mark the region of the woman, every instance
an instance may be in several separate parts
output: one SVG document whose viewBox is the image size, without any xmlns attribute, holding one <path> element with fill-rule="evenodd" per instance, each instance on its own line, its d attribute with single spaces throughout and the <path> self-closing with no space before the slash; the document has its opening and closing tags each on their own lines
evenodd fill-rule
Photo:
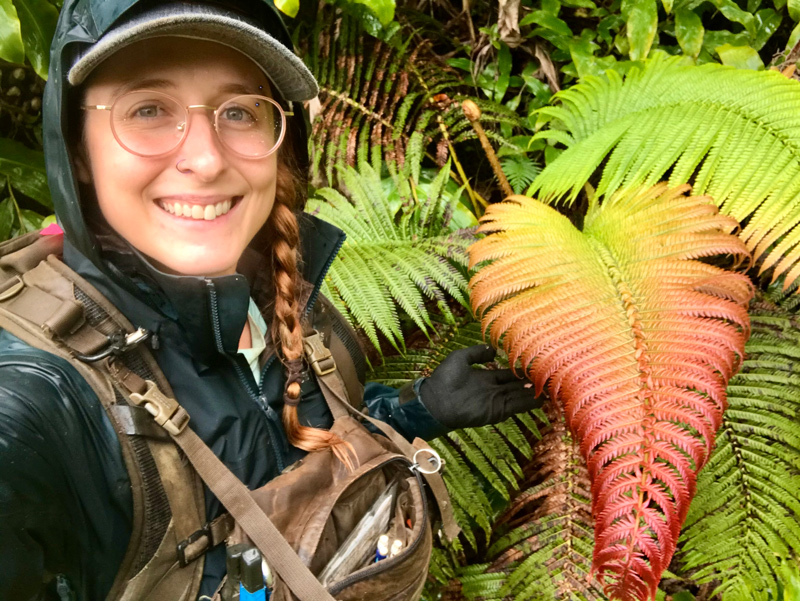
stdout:
<svg viewBox="0 0 800 601">
<path fill-rule="evenodd" d="M 317 95 L 316 81 L 292 51 L 289 36 L 271 4 L 254 1 L 194 3 L 66 0 L 54 42 L 45 102 L 45 152 L 56 213 L 65 233 L 63 262 L 103 294 L 131 323 L 150 332 L 152 351 L 178 399 L 191 416 L 190 426 L 249 488 L 260 487 L 307 453 L 339 442 L 327 429 L 332 420 L 313 376 L 301 383 L 301 316 L 310 313 L 326 270 L 345 237 L 334 227 L 301 214 L 305 195 L 306 142 L 301 103 Z M 132 534 L 131 484 L 116 434 L 94 391 L 71 364 L 0 331 L 0 599 L 103 599 L 111 588 Z M 367 384 L 364 403 L 371 415 L 387 422 L 409 439 L 434 437 L 454 428 L 494 423 L 539 403 L 506 372 L 471 369 L 494 355 L 486 346 L 453 353 L 430 377 L 400 391 Z M 200 595 L 212 595 L 225 572 L 224 545 L 207 552 Z M 223 511 L 217 499 L 206 490 L 205 509 L 209 521 Z"/>
</svg>

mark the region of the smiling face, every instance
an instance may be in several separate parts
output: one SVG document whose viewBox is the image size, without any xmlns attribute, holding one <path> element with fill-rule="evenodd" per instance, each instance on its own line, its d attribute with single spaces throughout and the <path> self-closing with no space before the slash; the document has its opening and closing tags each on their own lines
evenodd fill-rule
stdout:
<svg viewBox="0 0 800 601">
<path fill-rule="evenodd" d="M 215 276 L 234 273 L 240 256 L 270 215 L 275 199 L 278 164 L 277 152 L 260 159 L 245 158 L 230 151 L 216 135 L 212 110 L 192 109 L 189 114 L 188 133 L 179 147 L 160 157 L 141 157 L 126 150 L 113 138 L 108 110 L 86 110 L 82 150 L 76 162 L 78 179 L 94 187 L 100 210 L 111 227 L 161 269 L 173 274 Z M 217 106 L 240 93 L 270 96 L 268 79 L 250 59 L 231 48 L 210 42 L 173 37 L 145 40 L 122 49 L 98 67 L 85 87 L 84 106 L 111 105 L 118 96 L 131 90 L 150 89 L 172 96 L 183 105 Z"/>
</svg>

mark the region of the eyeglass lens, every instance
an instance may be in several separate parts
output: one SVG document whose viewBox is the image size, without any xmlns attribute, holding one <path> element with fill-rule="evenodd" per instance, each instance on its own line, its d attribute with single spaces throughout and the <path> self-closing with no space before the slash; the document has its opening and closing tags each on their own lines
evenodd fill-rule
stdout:
<svg viewBox="0 0 800 601">
<path fill-rule="evenodd" d="M 112 125 L 114 134 L 121 145 L 133 153 L 145 156 L 154 156 L 167 153 L 179 145 L 185 134 L 189 116 L 185 107 L 172 97 L 156 92 L 144 90 L 131 92 L 118 98 L 112 108 Z M 280 107 L 271 99 L 262 96 L 243 95 L 231 99 L 216 109 L 216 129 L 221 142 L 234 152 L 247 157 L 262 157 L 270 154 L 282 140 L 283 120 Z"/>
</svg>

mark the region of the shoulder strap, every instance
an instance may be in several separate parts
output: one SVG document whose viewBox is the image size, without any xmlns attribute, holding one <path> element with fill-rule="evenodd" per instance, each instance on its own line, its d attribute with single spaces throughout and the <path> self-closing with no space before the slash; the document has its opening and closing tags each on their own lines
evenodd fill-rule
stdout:
<svg viewBox="0 0 800 601">
<path fill-rule="evenodd" d="M 145 576 L 140 573 L 165 540 L 165 530 L 174 540 L 171 556 L 183 558 L 182 565 L 201 554 L 211 541 L 198 541 L 197 533 L 217 531 L 218 536 L 224 537 L 219 528 L 203 527 L 205 509 L 201 484 L 196 475 L 184 466 L 172 441 L 160 435 L 141 437 L 148 432 L 139 428 L 142 409 L 124 404 L 127 395 L 117 397 L 107 375 L 76 357 L 96 354 L 107 347 L 125 345 L 125 334 L 134 329 L 124 316 L 96 290 L 52 255 L 61 252 L 63 236 L 44 236 L 34 233 L 0 245 L 0 326 L 31 345 L 66 359 L 77 369 L 95 391 L 117 432 L 132 486 L 134 516 L 131 540 L 108 599 L 145 599 L 148 590 L 164 578 L 152 570 Z M 195 595 L 203 569 L 201 560 L 192 568 L 185 585 L 172 581 L 170 593 Z M 139 366 L 168 389 L 168 384 L 152 356 Z M 154 519 L 153 511 L 162 504 L 158 495 L 168 503 L 167 520 Z M 93 318 L 88 320 L 84 303 L 93 305 Z M 201 550 L 199 542 L 207 543 Z"/>
</svg>

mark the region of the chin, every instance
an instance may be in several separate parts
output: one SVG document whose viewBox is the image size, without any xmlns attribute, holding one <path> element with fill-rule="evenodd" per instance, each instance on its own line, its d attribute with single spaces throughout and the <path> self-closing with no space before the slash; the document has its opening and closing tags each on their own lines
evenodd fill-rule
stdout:
<svg viewBox="0 0 800 601">
<path fill-rule="evenodd" d="M 226 275 L 231 275 L 236 273 L 236 267 L 237 261 L 224 257 L 220 257 L 218 253 L 212 257 L 204 257 L 201 252 L 178 259 L 173 256 L 160 259 L 151 255 L 150 258 L 158 268 L 167 273 L 174 275 L 180 275 L 200 277 L 212 277 Z"/>
</svg>

